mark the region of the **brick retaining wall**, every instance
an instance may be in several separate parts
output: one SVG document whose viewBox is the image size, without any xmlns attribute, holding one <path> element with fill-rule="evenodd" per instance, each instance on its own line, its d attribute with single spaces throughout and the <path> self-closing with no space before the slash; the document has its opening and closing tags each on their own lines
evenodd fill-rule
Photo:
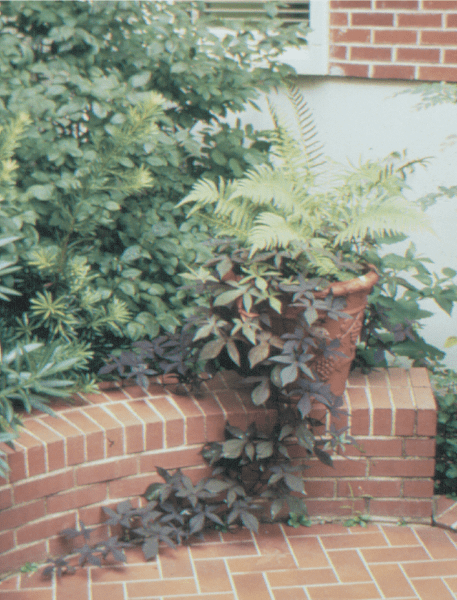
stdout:
<svg viewBox="0 0 457 600">
<path fill-rule="evenodd" d="M 142 494 L 150 483 L 161 479 L 155 474 L 155 466 L 170 468 L 180 467 L 195 481 L 209 472 L 199 453 L 205 441 L 223 440 L 225 421 L 243 428 L 253 421 L 260 427 L 271 427 L 275 421 L 275 411 L 251 405 L 249 394 L 234 373 L 226 373 L 208 381 L 203 398 L 174 395 L 159 385 L 151 385 L 147 391 L 136 386 L 124 388 L 102 385 L 101 393 L 79 396 L 73 406 L 63 405 L 57 407 L 57 418 L 38 412 L 24 419 L 25 429 L 15 444 L 15 452 L 3 444 L 0 448 L 7 453 L 11 470 L 7 481 L 0 479 L 0 572 L 59 553 L 64 549 L 58 534 L 63 528 L 74 527 L 80 518 L 87 527 L 103 522 L 103 508 Z M 392 369 L 367 375 L 352 374 L 344 397 L 349 415 L 340 419 L 336 427 L 349 426 L 349 433 L 357 439 L 359 449 L 347 447 L 347 458 L 336 456 L 334 468 L 327 467 L 315 459 L 308 461 L 306 490 L 309 515 L 348 515 L 357 511 L 374 516 L 404 517 L 430 522 L 432 515 L 436 417 L 435 405 L 426 369 Z M 100 527 L 95 535 L 106 535 L 106 527 Z M 301 449 L 297 446 L 294 455 L 299 457 Z"/>
</svg>

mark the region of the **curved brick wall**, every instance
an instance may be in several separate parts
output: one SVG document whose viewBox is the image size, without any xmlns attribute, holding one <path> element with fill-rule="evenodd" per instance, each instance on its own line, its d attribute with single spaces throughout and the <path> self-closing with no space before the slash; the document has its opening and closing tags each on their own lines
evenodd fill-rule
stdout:
<svg viewBox="0 0 457 600">
<path fill-rule="evenodd" d="M 79 518 L 87 526 L 97 525 L 104 519 L 102 508 L 142 494 L 150 482 L 160 480 L 155 473 L 155 466 L 170 468 L 180 467 L 195 481 L 208 472 L 199 453 L 205 441 L 222 440 L 226 420 L 243 428 L 254 420 L 261 428 L 271 426 L 275 421 L 275 412 L 251 405 L 248 392 L 233 373 L 226 373 L 206 382 L 203 397 L 179 396 L 155 384 L 148 388 L 101 386 L 100 394 L 84 395 L 75 399 L 75 405 L 58 405 L 56 418 L 39 412 L 24 419 L 25 427 L 13 451 L 5 445 L 0 446 L 7 454 L 11 470 L 7 481 L 0 479 L 0 572 L 15 568 L 27 561 L 36 561 L 62 552 L 63 548 L 58 532 L 67 527 L 75 527 Z M 432 506 L 436 413 L 426 369 L 393 369 L 365 376 L 352 374 L 345 396 L 349 415 L 340 419 L 338 427 L 349 425 L 349 433 L 355 436 L 363 452 L 351 447 L 346 458 L 337 456 L 334 469 L 314 460 L 309 461 L 306 488 L 310 514 L 339 515 L 358 510 L 375 515 L 400 516 L 431 520 Z M 95 529 L 94 540 L 107 533 L 105 526 Z"/>
</svg>

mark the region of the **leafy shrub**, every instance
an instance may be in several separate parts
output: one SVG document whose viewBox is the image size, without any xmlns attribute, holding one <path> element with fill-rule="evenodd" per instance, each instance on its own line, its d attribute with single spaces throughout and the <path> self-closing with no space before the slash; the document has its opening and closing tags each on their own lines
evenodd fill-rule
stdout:
<svg viewBox="0 0 457 600">
<path fill-rule="evenodd" d="M 14 335 L 25 334 L 46 342 L 57 339 L 87 341 L 95 357 L 129 340 L 158 336 L 161 327 L 171 332 L 186 312 L 187 295 L 178 289 L 181 273 L 188 265 L 207 257 L 202 241 L 207 236 L 197 220 L 183 221 L 184 213 L 175 207 L 199 174 L 209 171 L 215 176 L 241 173 L 263 154 L 252 128 L 226 125 L 226 114 L 256 100 L 259 91 L 280 83 L 292 69 L 274 62 L 285 46 L 301 43 L 296 28 L 277 28 L 273 17 L 256 22 L 257 37 L 246 24 L 222 40 L 210 31 L 206 16 L 195 17 L 204 4 L 181 2 L 98 2 L 74 1 L 5 2 L 0 15 L 0 125 L 22 110 L 31 115 L 26 137 L 16 150 L 18 190 L 5 206 L 10 217 L 27 219 L 20 244 L 22 277 L 15 282 L 22 300 L 10 305 L 3 318 Z"/>
<path fill-rule="evenodd" d="M 91 354 L 79 343 L 60 343 L 56 341 L 47 345 L 37 342 L 31 342 L 27 335 L 12 334 L 4 320 L 0 319 L 0 440 L 11 446 L 21 424 L 18 408 L 30 412 L 33 408 L 52 413 L 48 407 L 50 398 L 70 396 L 75 390 L 75 382 L 67 377 L 69 372 L 84 369 Z M 17 242 L 23 237 L 33 214 L 29 211 L 18 212 L 13 216 L 4 207 L 17 193 L 16 179 L 17 164 L 13 159 L 14 151 L 18 146 L 28 124 L 28 117 L 24 114 L 19 114 L 16 118 L 0 129 L 0 299 L 2 313 L 7 312 L 8 303 L 17 302 L 20 295 L 16 288 L 16 278 L 20 267 L 16 264 L 18 259 Z M 8 466 L 0 453 L 0 476 L 5 476 Z"/>
<path fill-rule="evenodd" d="M 428 343 L 421 334 L 422 322 L 434 314 L 421 306 L 425 300 L 433 300 L 438 307 L 450 315 L 457 298 L 456 270 L 449 268 L 443 268 L 440 274 L 431 269 L 432 261 L 418 254 L 415 245 L 411 243 L 402 255 L 392 252 L 381 254 L 369 252 L 366 259 L 376 266 L 381 277 L 376 287 L 370 296 L 360 343 L 357 350 L 357 358 L 354 365 L 368 371 L 374 367 L 386 367 L 394 357 L 406 357 L 413 366 L 424 366 L 433 370 L 445 357 L 444 351 Z M 400 241 L 405 238 L 392 238 L 393 242 Z"/>
<path fill-rule="evenodd" d="M 435 396 L 438 406 L 437 422 L 435 484 L 436 493 L 457 495 L 457 373 L 450 369 L 436 369 L 432 379 L 434 386 Z"/>
</svg>

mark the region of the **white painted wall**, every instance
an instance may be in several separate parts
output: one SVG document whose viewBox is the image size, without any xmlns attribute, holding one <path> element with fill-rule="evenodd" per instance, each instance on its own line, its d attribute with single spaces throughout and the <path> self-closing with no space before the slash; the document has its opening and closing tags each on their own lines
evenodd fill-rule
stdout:
<svg viewBox="0 0 457 600">
<path fill-rule="evenodd" d="M 448 104 L 417 110 L 416 105 L 421 100 L 418 94 L 398 94 L 415 86 L 415 82 L 382 81 L 329 77 L 310 77 L 299 78 L 299 87 L 313 113 L 321 141 L 326 155 L 337 161 L 383 158 L 393 151 L 407 150 L 409 158 L 431 157 L 427 170 L 420 168 L 408 179 L 411 188 L 409 194 L 412 200 L 436 191 L 439 185 L 450 186 L 457 185 L 457 146 L 445 142 L 448 135 L 457 133 L 457 106 Z M 429 210 L 430 221 L 437 235 L 419 233 L 411 236 L 420 253 L 432 259 L 436 272 L 445 267 L 457 268 L 457 199 L 445 199 Z M 444 340 L 450 335 L 457 335 L 457 308 L 451 318 L 431 301 L 423 308 L 435 312 L 422 331 L 427 341 L 443 349 Z M 266 108 L 261 113 L 250 109 L 243 118 L 260 128 L 272 127 L 266 104 L 261 104 Z M 457 370 L 457 346 L 447 351 L 447 364 Z M 279 95 L 275 97 L 275 105 L 287 107 L 287 101 Z"/>
</svg>

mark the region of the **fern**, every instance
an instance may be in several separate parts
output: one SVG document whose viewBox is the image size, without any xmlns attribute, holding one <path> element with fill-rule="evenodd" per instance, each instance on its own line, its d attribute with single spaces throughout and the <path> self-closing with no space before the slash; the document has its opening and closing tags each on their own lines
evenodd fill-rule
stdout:
<svg viewBox="0 0 457 600">
<path fill-rule="evenodd" d="M 322 160 L 322 146 L 317 142 L 315 125 L 310 111 L 299 92 L 293 88 L 289 92 L 299 138 L 292 133 L 291 126 L 275 107 L 270 108 L 276 128 L 271 134 L 270 162 L 252 167 L 242 178 L 226 182 L 220 178 L 218 184 L 205 178 L 197 183 L 180 204 L 193 204 L 191 213 L 198 212 L 220 236 L 234 235 L 253 252 L 264 250 L 283 249 L 309 251 L 308 257 L 319 273 L 327 269 L 334 275 L 329 255 L 344 249 L 347 256 L 361 252 L 383 237 L 410 231 L 417 228 L 429 229 L 425 215 L 404 196 L 406 173 L 424 161 L 404 161 L 402 156 L 394 153 L 381 162 L 370 161 L 344 169 Z"/>
</svg>

